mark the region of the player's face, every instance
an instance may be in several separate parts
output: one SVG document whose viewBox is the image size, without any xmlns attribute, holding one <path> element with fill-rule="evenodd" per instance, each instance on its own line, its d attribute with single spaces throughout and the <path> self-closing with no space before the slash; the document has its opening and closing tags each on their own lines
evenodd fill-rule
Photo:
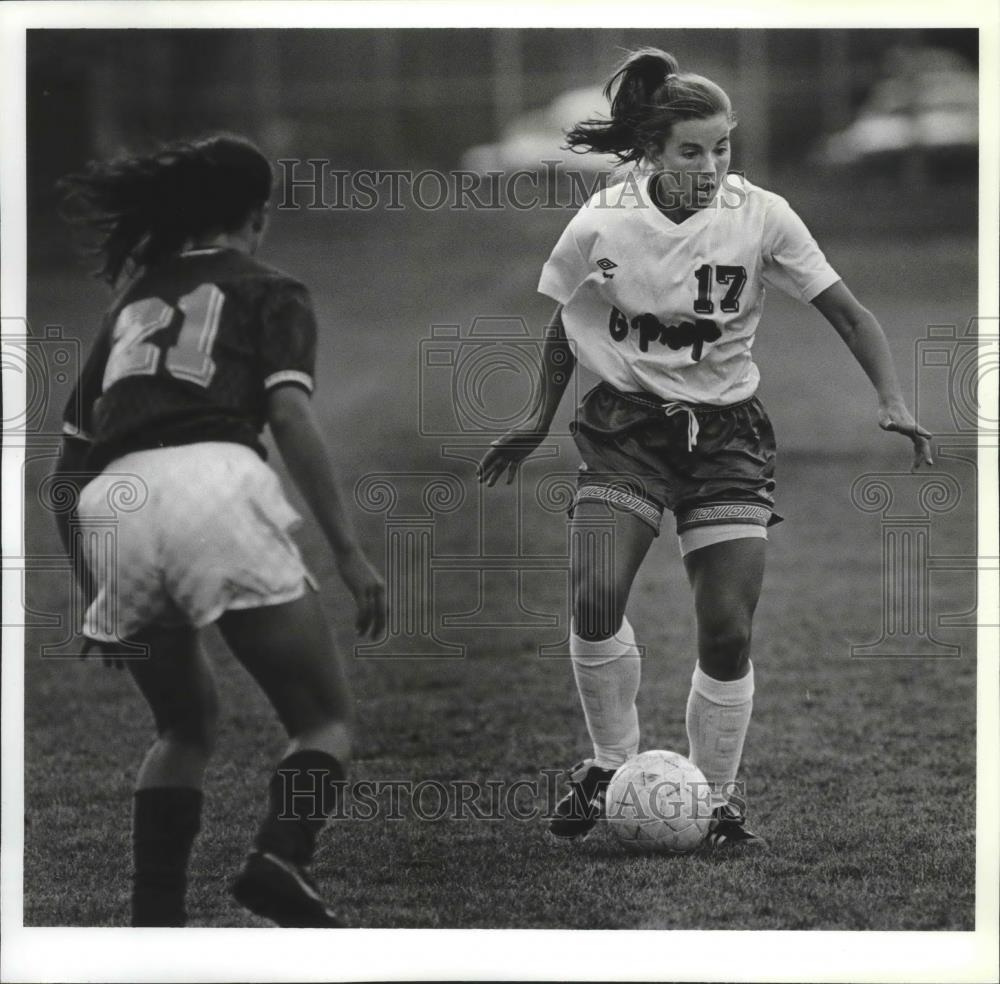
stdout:
<svg viewBox="0 0 1000 984">
<path fill-rule="evenodd" d="M 721 113 L 710 118 L 685 120 L 675 123 L 670 134 L 658 152 L 650 156 L 650 161 L 658 171 L 662 172 L 660 192 L 667 192 L 680 208 L 695 209 L 708 207 L 724 180 L 730 164 L 730 132 L 732 127 L 727 116 Z"/>
</svg>

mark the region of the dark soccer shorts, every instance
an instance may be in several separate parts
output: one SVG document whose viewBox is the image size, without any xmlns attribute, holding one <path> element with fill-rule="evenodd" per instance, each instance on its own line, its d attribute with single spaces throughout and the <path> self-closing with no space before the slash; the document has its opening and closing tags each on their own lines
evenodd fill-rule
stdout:
<svg viewBox="0 0 1000 984">
<path fill-rule="evenodd" d="M 571 429 L 583 461 L 574 504 L 594 500 L 635 514 L 659 532 L 663 509 L 674 512 L 678 535 L 699 527 L 749 525 L 759 528 L 759 535 L 782 518 L 773 512 L 774 475 L 776 447 L 770 420 L 756 396 L 728 406 L 666 402 L 646 392 L 620 392 L 603 381 L 584 396 Z"/>
</svg>

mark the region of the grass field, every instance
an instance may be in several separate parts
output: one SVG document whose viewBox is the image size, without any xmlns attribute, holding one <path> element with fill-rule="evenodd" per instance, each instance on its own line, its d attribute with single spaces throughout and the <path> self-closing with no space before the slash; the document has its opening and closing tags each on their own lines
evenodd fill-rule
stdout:
<svg viewBox="0 0 1000 984">
<path fill-rule="evenodd" d="M 841 344 L 816 314 L 772 294 L 755 350 L 779 443 L 779 509 L 788 521 L 773 532 L 754 645 L 757 692 L 743 770 L 754 824 L 774 845 L 767 856 L 740 860 L 632 858 L 601 831 L 577 850 L 555 849 L 537 820 L 417 819 L 404 800 L 401 819 L 335 821 L 322 842 L 315 872 L 353 925 L 378 927 L 842 929 L 972 929 L 974 920 L 976 660 L 971 630 L 935 629 L 938 637 L 961 647 L 959 659 L 851 659 L 849 646 L 877 640 L 883 615 L 880 518 L 851 504 L 850 485 L 863 473 L 907 471 L 907 442 L 877 431 L 869 387 Z M 324 326 L 318 404 L 347 489 L 369 472 L 451 472 L 466 488 L 465 505 L 436 521 L 435 553 L 475 555 L 482 520 L 490 553 L 510 551 L 515 527 L 532 554 L 565 554 L 565 521 L 505 488 L 480 501 L 470 463 L 442 456 L 442 442 L 418 434 L 419 344 L 434 323 L 468 326 L 475 316 L 522 316 L 538 335 L 549 303 L 533 294 L 537 272 L 567 213 L 280 214 L 267 256 L 310 283 Z M 533 781 L 584 756 L 588 745 L 567 659 L 539 656 L 539 648 L 566 637 L 564 576 L 527 574 L 525 597 L 533 610 L 559 616 L 548 628 L 497 625 L 513 609 L 513 580 L 490 580 L 478 626 L 438 628 L 440 639 L 467 647 L 463 659 L 349 659 L 361 723 L 354 776 L 370 780 Z M 43 630 L 30 630 L 26 660 L 25 923 L 29 925 L 124 925 L 127 920 L 130 785 L 152 725 L 127 676 L 92 663 L 40 659 Z M 221 744 L 208 776 L 207 814 L 194 856 L 189 911 L 197 925 L 255 925 L 224 891 L 254 828 L 267 774 L 284 747 L 280 728 L 248 676 L 210 634 L 224 701 Z M 930 323 L 964 323 L 975 309 L 975 244 L 970 240 L 853 241 L 847 237 L 824 242 L 832 262 L 890 332 L 907 389 L 912 386 L 915 341 Z M 658 540 L 635 586 L 628 613 L 647 652 L 640 703 L 644 747 L 686 748 L 683 715 L 695 650 L 692 608 L 673 535 Z M 87 338 L 105 298 L 67 263 L 40 269 L 30 284 L 30 319 Z M 931 524 L 933 553 L 965 556 L 975 551 L 973 469 L 945 458 L 938 463 L 963 489 L 960 503 Z M 300 539 L 320 579 L 340 644 L 351 651 L 350 608 L 311 520 Z M 942 574 L 931 581 L 933 613 L 963 611 L 974 603 L 971 574 Z M 475 576 L 445 571 L 435 582 L 444 614 L 476 609 Z M 58 550 L 48 517 L 31 504 L 44 464 L 28 470 L 27 522 L 34 552 Z M 56 574 L 38 574 L 28 595 L 35 611 L 64 611 L 66 585 Z M 560 457 L 528 466 L 526 482 L 576 467 L 570 443 L 559 438 Z M 358 512 L 358 523 L 374 556 L 384 552 L 385 517 Z"/>
</svg>

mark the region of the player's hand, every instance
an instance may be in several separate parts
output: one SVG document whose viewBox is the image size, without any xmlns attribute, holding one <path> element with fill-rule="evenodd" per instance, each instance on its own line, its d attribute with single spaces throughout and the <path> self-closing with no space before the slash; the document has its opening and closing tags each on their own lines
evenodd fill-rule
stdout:
<svg viewBox="0 0 1000 984">
<path fill-rule="evenodd" d="M 883 430 L 901 433 L 912 441 L 914 448 L 912 471 L 918 469 L 922 464 L 933 465 L 931 449 L 931 433 L 917 423 L 906 406 L 900 402 L 879 404 L 879 425 Z"/>
<path fill-rule="evenodd" d="M 547 430 L 513 430 L 491 443 L 491 448 L 484 456 L 477 468 L 477 480 L 492 488 L 502 476 L 506 475 L 506 485 L 511 483 L 522 461 L 530 455 L 540 445 L 547 435 Z"/>
<path fill-rule="evenodd" d="M 353 595 L 357 608 L 356 629 L 360 637 L 369 636 L 373 639 L 381 639 L 386 623 L 385 585 L 382 578 L 360 550 L 354 550 L 337 560 L 338 570 L 344 582 Z"/>
</svg>

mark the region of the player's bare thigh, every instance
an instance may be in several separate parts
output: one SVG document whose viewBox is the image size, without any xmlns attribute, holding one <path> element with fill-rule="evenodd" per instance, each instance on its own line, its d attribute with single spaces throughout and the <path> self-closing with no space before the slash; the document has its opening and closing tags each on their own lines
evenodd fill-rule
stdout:
<svg viewBox="0 0 1000 984">
<path fill-rule="evenodd" d="M 265 692 L 289 734 L 294 735 L 321 727 L 333 719 L 348 721 L 352 718 L 352 701 L 342 659 L 337 650 L 317 593 L 308 589 L 301 597 L 289 602 L 269 606 L 229 610 L 220 617 L 218 625 L 228 645 Z"/>
<path fill-rule="evenodd" d="M 698 625 L 699 660 L 702 670 L 715 679 L 728 680 L 738 679 L 747 673 L 753 619 L 763 583 L 767 540 L 762 537 L 749 535 L 717 542 L 685 554 L 684 562 L 695 597 L 695 607 Z"/>
<path fill-rule="evenodd" d="M 620 626 L 634 578 L 645 557 L 656 534 L 651 525 L 633 513 L 598 502 L 583 501 L 575 505 L 571 529 L 571 601 L 575 634 L 585 639 L 603 639 L 613 635 Z"/>
</svg>

